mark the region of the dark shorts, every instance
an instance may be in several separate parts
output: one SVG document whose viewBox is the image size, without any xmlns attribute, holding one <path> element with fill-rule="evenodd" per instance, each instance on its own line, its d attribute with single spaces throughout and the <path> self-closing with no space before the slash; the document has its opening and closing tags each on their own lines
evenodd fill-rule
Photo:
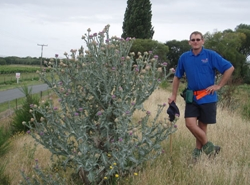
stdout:
<svg viewBox="0 0 250 185">
<path fill-rule="evenodd" d="M 218 103 L 215 102 L 211 103 L 203 104 L 199 105 L 195 103 L 186 103 L 185 114 L 185 118 L 192 117 L 197 117 L 197 119 L 203 123 L 208 124 L 212 124 L 216 123 L 216 114 L 217 104 Z"/>
</svg>

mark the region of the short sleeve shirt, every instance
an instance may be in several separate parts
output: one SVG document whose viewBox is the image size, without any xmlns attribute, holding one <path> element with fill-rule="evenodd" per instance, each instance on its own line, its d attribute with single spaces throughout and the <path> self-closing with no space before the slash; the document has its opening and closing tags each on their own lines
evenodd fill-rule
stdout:
<svg viewBox="0 0 250 185">
<path fill-rule="evenodd" d="M 184 53 L 180 56 L 175 74 L 175 76 L 179 78 L 183 77 L 183 76 L 185 72 L 188 83 L 188 89 L 190 89 L 196 91 L 205 89 L 210 86 L 214 85 L 215 82 L 216 70 L 220 72 L 222 74 L 233 65 L 230 62 L 223 58 L 218 54 L 214 51 L 208 49 L 202 48 L 201 52 L 197 55 L 193 54 L 192 50 L 189 51 Z M 198 100 L 194 97 L 194 101 L 199 104 L 217 102 L 218 100 L 216 92 L 212 95 L 212 94 L 207 95 L 202 98 Z"/>
</svg>

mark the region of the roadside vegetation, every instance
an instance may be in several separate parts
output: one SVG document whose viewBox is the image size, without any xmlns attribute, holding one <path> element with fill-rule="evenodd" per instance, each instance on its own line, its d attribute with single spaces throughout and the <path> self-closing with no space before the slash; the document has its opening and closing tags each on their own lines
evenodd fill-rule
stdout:
<svg viewBox="0 0 250 185">
<path fill-rule="evenodd" d="M 178 129 L 176 133 L 172 134 L 172 145 L 169 137 L 162 144 L 164 151 L 154 164 L 146 163 L 142 170 L 135 175 L 119 179 L 119 183 L 126 185 L 132 184 L 143 185 L 160 184 L 158 185 L 173 184 L 178 184 L 182 185 L 189 184 L 229 184 L 244 185 L 248 184 L 250 175 L 250 151 L 248 144 L 250 129 L 249 125 L 250 121 L 250 101 L 249 97 L 250 91 L 250 85 L 244 84 L 235 86 L 232 84 L 223 88 L 221 96 L 227 97 L 220 102 L 218 109 L 217 124 L 209 127 L 209 138 L 222 147 L 222 151 L 214 160 L 210 160 L 204 155 L 199 163 L 194 165 L 190 162 L 191 152 L 194 146 L 192 146 L 193 141 L 193 137 L 186 129 L 183 118 L 184 104 L 183 99 L 179 96 L 177 100 L 177 104 L 181 112 L 181 116 L 177 123 Z M 0 184 L 18 184 L 22 178 L 20 171 L 23 170 L 31 178 L 35 174 L 33 168 L 36 164 L 47 173 L 55 174 L 57 173 L 67 179 L 69 185 L 80 184 L 79 177 L 75 171 L 71 170 L 64 171 L 60 163 L 60 159 L 50 160 L 51 153 L 41 145 L 37 144 L 31 136 L 24 130 L 20 130 L 13 135 L 1 135 L 3 143 L 8 143 L 3 145 L 6 148 L 4 154 L 0 156 Z M 170 94 L 171 84 L 166 81 L 161 84 L 160 89 L 156 90 L 144 104 L 145 108 L 153 112 L 156 108 L 158 102 L 166 102 Z M 14 114 L 11 116 L 1 120 L 1 130 L 6 129 L 10 132 L 3 133 L 11 133 Z M 43 98 L 45 100 L 51 98 L 56 102 L 58 97 L 50 93 L 49 97 Z M 132 119 L 137 120 L 140 115 L 136 112 Z M 179 94 L 185 86 L 184 82 L 179 89 Z M 161 119 L 165 118 L 168 114 L 163 114 Z M 194 173 L 199 175 L 193 175 Z"/>
<path fill-rule="evenodd" d="M 222 147 L 221 153 L 214 159 L 209 159 L 203 154 L 202 160 L 195 165 L 190 163 L 191 153 L 193 148 L 194 138 L 187 130 L 184 123 L 183 113 L 184 109 L 184 100 L 179 96 L 177 100 L 177 104 L 180 110 L 181 114 L 180 118 L 177 123 L 178 129 L 172 136 L 172 148 L 169 137 L 162 143 L 164 150 L 161 156 L 152 164 L 146 163 L 142 170 L 135 175 L 132 175 L 124 179 L 120 178 L 120 183 L 126 185 L 132 184 L 143 185 L 150 185 L 157 184 L 161 185 L 170 184 L 178 184 L 182 185 L 191 184 L 212 184 L 219 185 L 224 184 L 247 185 L 250 180 L 250 151 L 249 146 L 250 134 L 249 119 L 244 119 L 240 113 L 239 107 L 233 113 L 230 109 L 218 107 L 217 124 L 209 127 L 209 139 Z M 10 137 L 11 148 L 6 154 L 0 158 L 1 163 L 5 160 L 5 175 L 11 179 L 11 184 L 18 184 L 22 178 L 19 170 L 24 170 L 27 175 L 31 178 L 34 173 L 33 169 L 37 161 L 42 170 L 52 174 L 57 173 L 68 178 L 68 185 L 81 184 L 76 180 L 80 177 L 73 171 L 65 172 L 57 159 L 53 163 L 50 159 L 51 153 L 40 145 L 35 143 L 32 137 L 27 132 L 20 132 Z M 169 90 L 161 88 L 155 91 L 144 104 L 145 108 L 153 113 L 156 108 L 157 103 L 163 102 L 167 102 L 167 98 L 170 94 Z M 241 91 L 245 93 L 250 91 L 250 87 L 243 87 Z M 8 118 L 2 124 L 6 127 L 10 126 Z M 249 104 L 250 100 L 242 97 L 241 101 Z M 163 114 L 161 119 L 167 118 L 167 114 Z M 136 112 L 133 119 L 138 119 L 138 115 Z M 57 100 L 56 95 L 52 99 Z"/>
</svg>

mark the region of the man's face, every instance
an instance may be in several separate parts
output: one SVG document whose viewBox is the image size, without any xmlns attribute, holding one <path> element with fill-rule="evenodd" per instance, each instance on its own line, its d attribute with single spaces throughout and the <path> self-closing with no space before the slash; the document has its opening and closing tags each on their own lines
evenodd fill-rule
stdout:
<svg viewBox="0 0 250 185">
<path fill-rule="evenodd" d="M 193 50 L 197 50 L 201 49 L 204 43 L 204 40 L 202 39 L 200 34 L 192 34 L 190 39 L 189 44 L 191 46 Z"/>
</svg>

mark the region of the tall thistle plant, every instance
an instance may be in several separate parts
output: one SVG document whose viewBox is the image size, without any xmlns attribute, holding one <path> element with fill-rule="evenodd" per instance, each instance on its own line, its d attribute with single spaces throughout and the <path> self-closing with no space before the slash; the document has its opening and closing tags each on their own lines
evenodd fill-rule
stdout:
<svg viewBox="0 0 250 185">
<path fill-rule="evenodd" d="M 173 123 L 169 123 L 168 119 L 160 120 L 158 119 L 166 104 L 158 105 L 155 116 L 152 116 L 151 112 L 144 109 L 143 104 L 159 85 L 161 81 L 166 79 L 168 75 L 165 69 L 166 63 L 159 64 L 157 61 L 158 57 L 153 55 L 150 51 L 139 54 L 138 58 L 134 59 L 135 54 L 129 52 L 134 39 L 131 38 L 123 39 L 115 37 L 109 37 L 109 24 L 101 32 L 92 34 L 90 29 L 82 38 L 86 43 L 87 51 L 82 48 L 78 50 L 71 50 L 70 56 L 65 52 L 66 60 L 59 60 L 57 55 L 55 59 L 47 62 L 50 72 L 39 72 L 41 77 L 53 90 L 59 98 L 60 106 L 55 107 L 52 100 L 48 106 L 43 106 L 31 105 L 32 113 L 39 112 L 45 116 L 40 119 L 32 118 L 29 123 L 23 123 L 30 127 L 30 134 L 41 144 L 46 148 L 50 150 L 53 155 L 61 156 L 65 167 L 71 165 L 79 174 L 85 184 L 101 184 L 110 183 L 112 179 L 115 179 L 137 171 L 144 162 L 157 157 L 162 151 L 160 143 L 168 137 L 175 129 Z M 143 111 L 144 115 L 137 121 L 133 121 L 133 114 L 136 110 Z M 34 122 L 35 127 L 32 126 Z"/>
</svg>

